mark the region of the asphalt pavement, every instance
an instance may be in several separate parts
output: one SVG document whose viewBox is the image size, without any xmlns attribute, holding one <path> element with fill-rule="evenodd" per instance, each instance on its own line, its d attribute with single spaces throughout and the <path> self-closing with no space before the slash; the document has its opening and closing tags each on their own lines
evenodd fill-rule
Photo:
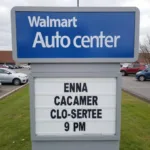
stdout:
<svg viewBox="0 0 150 150">
<path fill-rule="evenodd" d="M 0 89 L 0 97 L 10 92 L 11 91 L 15 90 L 14 89 L 18 88 L 18 86 L 16 86 L 9 84 L 4 84 L 6 85 L 2 85 L 2 87 Z"/>
<path fill-rule="evenodd" d="M 23 85 L 17 86 L 16 86 L 12 84 L 3 84 L 1 88 L 0 89 L 0 100 L 1 98 L 2 97 L 7 94 L 11 92 L 12 91 L 16 90 L 17 89 L 21 86 Z M 28 75 L 29 75 L 30 71 L 31 70 L 27 69 L 23 68 L 24 69 L 15 69 L 15 71 L 20 73 L 24 73 Z"/>
<path fill-rule="evenodd" d="M 142 82 L 136 80 L 135 75 L 129 75 L 131 76 L 126 76 L 122 77 L 122 89 L 132 94 L 149 101 L 150 103 L 150 81 L 146 81 Z M 3 87 L 0 90 L 0 97 L 18 88 L 20 86 L 15 86 L 12 84 L 6 84 L 1 86 Z M 16 69 L 17 73 L 18 72 L 24 73 L 28 75 L 30 74 L 30 71 L 31 70 L 23 68 L 25 69 Z"/>
<path fill-rule="evenodd" d="M 144 99 L 150 102 L 150 80 L 148 81 L 141 82 L 136 80 L 137 79 L 133 76 L 124 76 L 126 77 L 122 77 L 122 89 L 123 89 L 128 92 L 139 97 Z"/>
<path fill-rule="evenodd" d="M 29 77 L 30 71 L 31 70 L 24 68 L 20 69 L 15 69 L 16 72 L 27 74 Z"/>
</svg>

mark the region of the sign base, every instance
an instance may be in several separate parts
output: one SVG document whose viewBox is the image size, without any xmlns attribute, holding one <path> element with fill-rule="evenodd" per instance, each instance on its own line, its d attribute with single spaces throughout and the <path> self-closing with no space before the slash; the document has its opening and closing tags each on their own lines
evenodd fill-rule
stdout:
<svg viewBox="0 0 150 150">
<path fill-rule="evenodd" d="M 120 140 L 120 117 L 121 95 L 121 88 L 120 77 L 121 75 L 119 71 L 120 67 L 120 64 L 32 64 L 31 70 L 30 81 L 30 102 L 31 110 L 30 108 L 31 114 L 31 132 L 32 146 L 32 150 L 119 150 Z M 36 129 L 36 121 L 40 118 L 35 119 L 35 106 L 39 104 L 39 101 L 36 101 L 35 94 L 37 99 L 39 94 L 48 94 L 49 97 L 51 95 L 47 93 L 50 89 L 51 93 L 54 90 L 49 88 L 50 84 L 46 81 L 50 81 L 56 84 L 57 77 L 60 80 L 66 78 L 66 83 L 69 78 L 81 79 L 85 79 L 85 83 L 86 81 L 89 89 L 90 88 L 89 84 L 86 80 L 86 78 L 93 78 L 92 84 L 95 79 L 108 78 L 116 78 L 116 86 L 110 84 L 110 88 L 111 88 L 113 92 L 115 87 L 116 87 L 116 113 L 115 118 L 116 118 L 115 129 L 115 134 L 109 135 L 96 134 L 90 135 L 82 135 L 77 137 L 73 135 L 68 137 L 66 134 L 63 136 L 57 136 L 59 135 L 52 136 L 51 134 L 42 136 L 35 133 Z M 101 91 L 100 93 L 105 91 L 107 96 L 107 92 L 111 90 L 107 87 L 98 84 L 99 88 L 93 86 L 93 89 L 98 89 Z M 55 86 L 56 92 L 58 95 L 60 89 Z M 107 85 L 109 83 L 107 80 L 103 82 Z M 105 101 L 101 96 L 100 101 Z M 100 107 L 103 105 L 101 103 Z M 50 103 L 52 102 L 47 101 Z M 96 90 L 93 91 L 96 92 Z M 40 86 L 39 84 L 40 81 Z M 43 99 L 42 102 L 43 104 Z"/>
<path fill-rule="evenodd" d="M 52 142 L 48 141 L 47 142 L 43 141 L 36 141 L 38 142 L 33 141 L 32 144 L 32 150 L 119 150 L 119 141 L 69 141 L 71 142 L 63 141 L 50 141 Z"/>
</svg>

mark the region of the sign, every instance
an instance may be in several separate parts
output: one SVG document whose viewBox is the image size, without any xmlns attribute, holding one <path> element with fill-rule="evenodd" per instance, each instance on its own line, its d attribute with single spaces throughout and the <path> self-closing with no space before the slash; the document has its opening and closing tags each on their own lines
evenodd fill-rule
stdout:
<svg viewBox="0 0 150 150">
<path fill-rule="evenodd" d="M 119 150 L 120 142 L 121 90 L 121 85 L 119 67 L 121 62 L 133 62 L 137 60 L 139 48 L 139 11 L 137 8 L 129 7 L 78 8 L 73 8 L 21 7 L 14 7 L 11 11 L 13 57 L 16 62 L 31 63 L 32 67 L 30 78 L 30 118 L 31 130 L 32 150 L 47 150 L 51 149 L 62 150 L 76 149 L 89 150 L 97 150 L 101 149 L 106 150 Z"/>
<path fill-rule="evenodd" d="M 45 62 L 88 62 L 124 62 L 135 61 L 137 58 L 139 38 L 139 13 L 138 9 L 134 8 L 52 8 L 16 7 L 12 9 L 12 30 L 13 56 L 15 61 L 22 62 L 32 62 L 36 63 Z"/>
<path fill-rule="evenodd" d="M 116 135 L 116 78 L 34 78 L 35 95 L 35 131 L 36 135 L 41 136 L 56 135 L 54 136 L 82 135 L 86 134 L 91 135 Z"/>
</svg>

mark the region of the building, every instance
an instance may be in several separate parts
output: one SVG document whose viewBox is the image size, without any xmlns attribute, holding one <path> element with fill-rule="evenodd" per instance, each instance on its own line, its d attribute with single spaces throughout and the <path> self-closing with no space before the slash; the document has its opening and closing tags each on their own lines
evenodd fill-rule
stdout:
<svg viewBox="0 0 150 150">
<path fill-rule="evenodd" d="M 12 57 L 12 51 L 4 51 L 0 50 L 0 64 L 15 64 L 15 62 Z"/>
<path fill-rule="evenodd" d="M 0 64 L 13 64 L 17 63 L 13 60 L 12 55 L 12 51 L 4 51 L 0 50 Z M 145 55 L 146 54 L 140 53 L 139 52 L 139 56 L 138 59 L 136 63 L 139 62 L 137 63 L 145 64 L 149 64 L 150 62 L 150 53 Z"/>
</svg>

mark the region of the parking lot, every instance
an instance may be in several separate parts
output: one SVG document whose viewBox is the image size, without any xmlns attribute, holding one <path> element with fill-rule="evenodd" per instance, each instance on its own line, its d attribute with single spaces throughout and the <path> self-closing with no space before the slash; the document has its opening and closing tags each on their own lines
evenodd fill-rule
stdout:
<svg viewBox="0 0 150 150">
<path fill-rule="evenodd" d="M 122 77 L 122 87 L 124 90 L 129 92 L 140 97 L 150 101 L 150 80 L 148 81 L 141 82 L 136 80 L 135 75 L 129 75 L 131 76 L 126 76 Z"/>
<path fill-rule="evenodd" d="M 130 76 L 126 76 L 122 77 L 122 89 L 140 97 L 142 97 L 150 101 L 150 81 L 148 81 L 140 82 L 135 79 L 135 75 L 128 75 Z M 0 90 L 0 97 L 1 97 L 6 94 L 20 87 L 21 86 L 15 86 L 12 84 L 4 84 Z M 28 69 L 23 68 L 25 69 L 16 69 L 15 71 L 27 74 L 28 76 L 30 72 L 30 70 Z"/>
<path fill-rule="evenodd" d="M 15 90 L 21 86 L 23 85 L 17 86 L 16 86 L 12 84 L 3 84 L 1 88 L 0 89 L 0 98 L 9 93 L 10 92 Z M 30 71 L 31 70 L 27 69 L 23 68 L 24 69 L 15 69 L 15 71 L 20 73 L 24 73 L 28 75 L 29 75 Z"/>
</svg>

